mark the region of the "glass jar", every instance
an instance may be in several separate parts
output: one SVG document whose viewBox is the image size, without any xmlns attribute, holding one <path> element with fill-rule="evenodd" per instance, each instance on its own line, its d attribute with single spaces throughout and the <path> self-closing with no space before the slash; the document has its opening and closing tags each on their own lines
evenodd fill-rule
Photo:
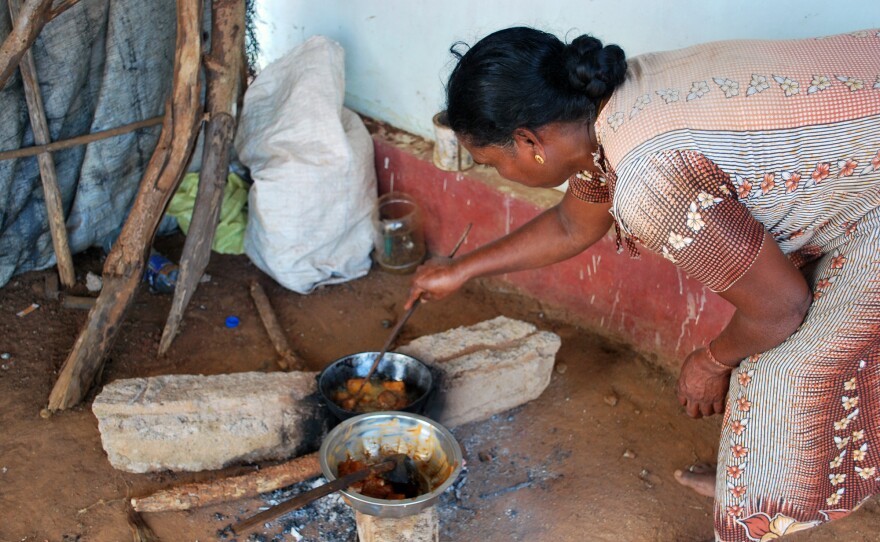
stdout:
<svg viewBox="0 0 880 542">
<path fill-rule="evenodd" d="M 373 216 L 374 232 L 374 259 L 381 268 L 392 273 L 405 274 L 413 272 L 424 259 L 426 253 L 424 240 L 422 214 L 418 205 L 409 195 L 399 192 L 389 192 L 379 198 L 377 211 Z"/>
</svg>

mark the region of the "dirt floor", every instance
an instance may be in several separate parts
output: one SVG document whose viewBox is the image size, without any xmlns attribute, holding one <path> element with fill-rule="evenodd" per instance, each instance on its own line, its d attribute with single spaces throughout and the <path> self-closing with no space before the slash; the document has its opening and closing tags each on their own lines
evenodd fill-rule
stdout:
<svg viewBox="0 0 880 542">
<path fill-rule="evenodd" d="M 572 317 L 488 282 L 476 284 L 447 300 L 424 305 L 407 324 L 401 341 L 502 315 L 526 320 L 563 338 L 551 384 L 540 398 L 508 413 L 457 428 L 454 432 L 464 450 L 468 468 L 440 504 L 443 541 L 705 541 L 712 537 L 711 501 L 681 488 L 672 477 L 673 469 L 714 458 L 720 419 L 690 421 L 674 399 L 674 378 L 654 368 L 628 348 L 581 329 Z M 45 271 L 17 276 L 0 291 L 0 352 L 9 354 L 0 367 L 0 542 L 116 542 L 133 540 L 126 519 L 125 498 L 183 482 L 208 480 L 257 468 L 251 465 L 231 467 L 221 472 L 133 474 L 113 470 L 106 458 L 90 404 L 95 392 L 80 406 L 43 420 L 40 415 L 60 367 L 86 318 L 86 311 L 66 309 L 44 296 Z M 295 349 L 315 370 L 348 353 L 379 349 L 401 309 L 410 279 L 374 271 L 365 278 L 302 296 L 283 289 L 242 257 L 213 255 L 208 271 L 212 279 L 199 287 L 168 357 L 159 360 L 155 353 L 172 297 L 141 290 L 119 334 L 101 380 L 180 373 L 209 374 L 275 370 L 275 354 L 250 298 L 247 285 L 255 278 L 264 285 Z M 147 523 L 164 542 L 234 540 L 224 526 L 302 488 L 292 490 L 195 511 L 143 515 Z M 356 541 L 351 512 L 337 499 L 330 498 L 271 523 L 260 535 L 238 540 Z M 880 540 L 880 501 L 874 499 L 848 518 L 789 539 L 814 542 Z M 82 283 L 87 270 L 100 274 L 102 255 L 96 250 L 75 258 L 81 285 L 71 293 L 87 294 Z M 160 239 L 156 247 L 173 258 L 179 257 L 180 237 Z M 242 325 L 234 329 L 223 327 L 226 316 L 239 316 Z M 42 306 L 24 318 L 15 315 L 33 302 Z"/>
</svg>

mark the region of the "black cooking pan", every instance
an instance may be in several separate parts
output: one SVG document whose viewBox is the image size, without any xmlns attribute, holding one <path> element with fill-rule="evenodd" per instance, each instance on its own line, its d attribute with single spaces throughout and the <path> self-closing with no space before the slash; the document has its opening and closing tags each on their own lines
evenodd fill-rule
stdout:
<svg viewBox="0 0 880 542">
<path fill-rule="evenodd" d="M 423 362 L 411 356 L 394 352 L 388 352 L 383 356 L 372 377 L 382 380 L 404 381 L 407 391 L 407 397 L 410 401 L 402 411 L 418 414 L 422 414 L 433 387 L 433 379 L 431 371 Z M 345 387 L 346 381 L 352 378 L 365 378 L 379 352 L 362 352 L 340 358 L 332 363 L 319 374 L 318 386 L 322 399 L 333 414 L 341 420 L 363 413 L 344 409 L 334 402 L 332 398 L 337 391 Z"/>
</svg>

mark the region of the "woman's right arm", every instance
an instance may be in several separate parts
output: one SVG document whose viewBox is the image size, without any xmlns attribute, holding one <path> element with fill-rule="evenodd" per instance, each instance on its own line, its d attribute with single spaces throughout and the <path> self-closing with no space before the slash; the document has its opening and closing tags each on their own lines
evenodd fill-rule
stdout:
<svg viewBox="0 0 880 542">
<path fill-rule="evenodd" d="M 432 259 L 417 270 L 406 305 L 408 309 L 419 296 L 424 300 L 440 299 L 459 289 L 464 283 L 473 278 L 537 268 L 559 262 L 575 256 L 599 240 L 607 233 L 613 222 L 608 203 L 586 203 L 567 192 L 560 203 L 542 213 L 532 220 L 513 232 L 458 258 L 453 259 L 439 258 Z"/>
</svg>

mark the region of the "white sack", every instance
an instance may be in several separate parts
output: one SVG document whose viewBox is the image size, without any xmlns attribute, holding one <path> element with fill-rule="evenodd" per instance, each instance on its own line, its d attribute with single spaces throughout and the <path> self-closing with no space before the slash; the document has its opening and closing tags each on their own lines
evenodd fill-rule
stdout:
<svg viewBox="0 0 880 542">
<path fill-rule="evenodd" d="M 247 90 L 235 144 L 240 160 L 250 168 L 254 183 L 249 196 L 249 213 L 244 250 L 255 264 L 285 287 L 300 293 L 308 293 L 317 285 L 339 283 L 362 276 L 369 271 L 372 245 L 371 216 L 376 204 L 377 192 L 372 139 L 359 117 L 344 107 L 344 51 L 339 44 L 325 37 L 315 36 L 263 70 Z"/>
</svg>

